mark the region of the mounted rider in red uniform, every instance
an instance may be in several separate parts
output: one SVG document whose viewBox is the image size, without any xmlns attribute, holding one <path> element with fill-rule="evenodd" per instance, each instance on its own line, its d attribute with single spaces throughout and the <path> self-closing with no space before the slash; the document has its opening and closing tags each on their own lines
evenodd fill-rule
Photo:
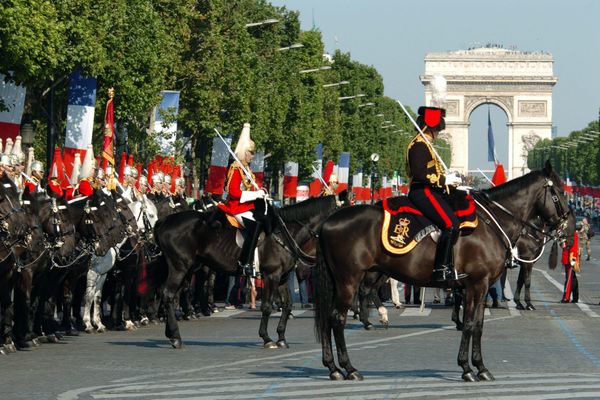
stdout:
<svg viewBox="0 0 600 400">
<path fill-rule="evenodd" d="M 26 181 L 25 186 L 29 193 L 36 193 L 44 190 L 40 186 L 41 181 L 43 180 L 44 168 L 42 163 L 36 160 L 32 162 L 30 167 L 31 173 L 30 179 Z"/>
<path fill-rule="evenodd" d="M 251 276 L 257 276 L 255 265 L 255 251 L 260 233 L 262 229 L 262 223 L 256 218 L 254 200 L 266 198 L 266 190 L 260 190 L 254 186 L 255 178 L 250 168 L 250 164 L 255 152 L 255 144 L 250 137 L 250 124 L 245 123 L 235 149 L 235 153 L 239 161 L 234 161 L 228 171 L 226 187 L 228 194 L 226 202 L 217 206 L 225 212 L 233 215 L 244 228 L 244 242 L 238 264 L 239 273 Z"/>
<path fill-rule="evenodd" d="M 432 221 L 442 232 L 437 247 L 432 281 L 451 281 L 464 278 L 465 274 L 456 274 L 453 263 L 453 246 L 459 236 L 459 222 L 446 198 L 454 187 L 461 183 L 461 179 L 457 175 L 444 173 L 443 165 L 432 146 L 432 142 L 445 127 L 445 110 L 437 107 L 419 107 L 417 123 L 423 133 L 418 133 L 407 147 L 407 171 L 410 178 L 410 188 L 408 197 L 426 217 Z"/>
</svg>

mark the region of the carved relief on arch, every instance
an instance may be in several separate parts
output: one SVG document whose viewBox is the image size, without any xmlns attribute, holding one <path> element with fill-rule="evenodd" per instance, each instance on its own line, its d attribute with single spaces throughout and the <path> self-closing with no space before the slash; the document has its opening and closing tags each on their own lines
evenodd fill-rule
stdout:
<svg viewBox="0 0 600 400">
<path fill-rule="evenodd" d="M 469 120 L 470 116 L 474 109 L 480 105 L 490 103 L 498 106 L 504 110 L 507 115 L 509 124 L 513 121 L 513 105 L 514 101 L 513 96 L 465 96 L 464 99 L 465 121 Z"/>
</svg>

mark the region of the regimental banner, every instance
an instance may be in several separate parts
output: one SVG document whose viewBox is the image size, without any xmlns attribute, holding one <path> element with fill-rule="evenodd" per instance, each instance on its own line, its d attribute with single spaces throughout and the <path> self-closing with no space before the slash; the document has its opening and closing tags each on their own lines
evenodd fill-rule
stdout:
<svg viewBox="0 0 600 400">
<path fill-rule="evenodd" d="M 342 152 L 339 159 L 338 168 L 338 178 L 339 180 L 338 193 L 344 190 L 348 189 L 349 176 L 350 156 L 350 152 Z"/>
<path fill-rule="evenodd" d="M 80 159 L 84 160 L 87 147 L 92 143 L 92 137 L 96 96 L 96 79 L 92 77 L 86 77 L 81 75 L 81 71 L 77 70 L 71 74 L 68 98 L 67 118 L 64 153 L 64 166 L 67 174 L 70 176 L 72 172 L 75 152 L 80 154 Z"/>
<path fill-rule="evenodd" d="M 166 91 L 161 91 L 162 99 L 161 104 L 154 109 L 154 124 L 153 128 L 155 132 L 159 132 L 164 135 L 158 135 L 156 140 L 163 154 L 172 155 L 175 153 L 175 143 L 177 128 L 177 122 L 175 121 L 168 123 L 165 120 L 167 116 L 177 115 L 179 107 L 180 91 L 164 90 Z"/>
<path fill-rule="evenodd" d="M 283 198 L 296 198 L 297 193 L 298 179 L 298 173 L 299 167 L 297 162 L 285 162 L 284 175 L 284 183 Z"/>
<path fill-rule="evenodd" d="M 224 142 L 218 137 L 218 136 L 213 139 L 213 143 L 211 160 L 211 164 L 209 168 L 208 178 L 205 187 L 205 192 L 217 195 L 223 195 L 224 187 L 228 167 L 230 154 Z M 224 137 L 225 140 L 228 146 L 231 146 L 232 137 Z"/>
<path fill-rule="evenodd" d="M 0 111 L 0 140 L 5 141 L 9 138 L 14 141 L 19 134 L 25 99 L 26 93 L 25 87 L 16 85 L 11 82 L 5 82 L 5 75 L 0 74 L 0 98 L 7 110 Z"/>
<path fill-rule="evenodd" d="M 256 152 L 250 165 L 250 167 L 255 176 L 257 185 L 260 187 L 264 187 L 264 165 L 265 167 L 264 157 L 265 155 L 263 150 Z"/>
</svg>

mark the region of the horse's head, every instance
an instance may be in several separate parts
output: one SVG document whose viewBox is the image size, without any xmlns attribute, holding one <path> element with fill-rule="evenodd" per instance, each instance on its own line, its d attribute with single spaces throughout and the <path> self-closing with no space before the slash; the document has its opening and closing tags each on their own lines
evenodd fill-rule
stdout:
<svg viewBox="0 0 600 400">
<path fill-rule="evenodd" d="M 330 214 L 336 209 L 337 205 L 335 196 L 326 196 L 324 197 L 311 198 L 299 203 L 281 208 L 276 212 L 285 224 L 296 224 L 299 228 L 298 233 L 301 237 L 295 238 L 300 246 L 310 238 L 315 237 L 321 225 Z M 279 222 L 275 219 L 275 223 Z"/>
<path fill-rule="evenodd" d="M 125 232 L 128 236 L 133 237 L 137 236 L 138 230 L 138 226 L 134 215 L 131 209 L 128 205 L 131 202 L 127 198 L 120 193 L 116 191 L 111 192 L 116 207 L 116 211 L 119 216 L 125 227 Z"/>
<path fill-rule="evenodd" d="M 31 225 L 20 203 L 20 197 L 15 184 L 5 173 L 0 176 L 0 240 L 4 240 L 5 244 L 13 242 L 19 242 L 23 243 L 31 240 L 30 231 Z"/>
<path fill-rule="evenodd" d="M 568 205 L 567 200 L 563 194 L 563 185 L 561 179 L 554 171 L 549 161 L 547 161 L 545 166 L 540 173 L 538 194 L 535 206 L 537 213 L 544 221 L 551 232 L 555 232 L 555 237 L 572 237 L 575 229 L 575 218 Z"/>
</svg>

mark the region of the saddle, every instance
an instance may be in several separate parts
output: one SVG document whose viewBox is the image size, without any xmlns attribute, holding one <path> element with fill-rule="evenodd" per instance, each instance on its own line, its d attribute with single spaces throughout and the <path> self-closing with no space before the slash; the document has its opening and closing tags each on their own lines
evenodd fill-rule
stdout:
<svg viewBox="0 0 600 400">
<path fill-rule="evenodd" d="M 380 203 L 383 209 L 384 219 L 381 234 L 382 243 L 385 249 L 391 253 L 400 255 L 409 253 L 420 241 L 429 236 L 436 242 L 440 231 L 406 196 L 387 198 Z M 460 222 L 459 227 L 462 235 L 468 235 L 478 226 L 478 220 L 474 200 L 468 193 L 456 190 L 454 195 L 449 197 L 449 203 Z"/>
</svg>

